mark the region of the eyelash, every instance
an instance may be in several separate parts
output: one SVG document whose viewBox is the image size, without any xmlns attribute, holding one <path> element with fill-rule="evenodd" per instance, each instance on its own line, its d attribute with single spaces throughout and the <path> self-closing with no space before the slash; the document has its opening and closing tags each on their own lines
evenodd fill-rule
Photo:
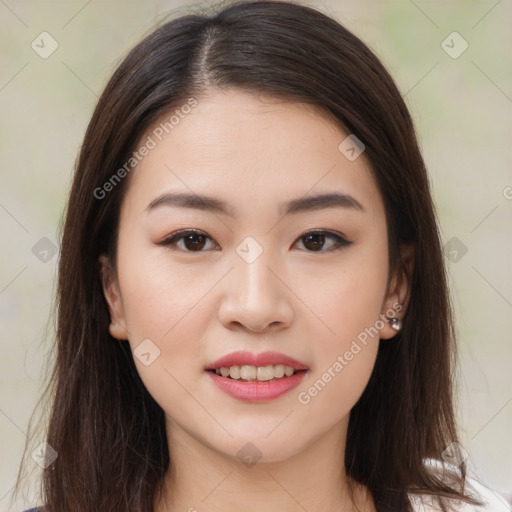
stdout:
<svg viewBox="0 0 512 512">
<path fill-rule="evenodd" d="M 189 229 L 176 232 L 162 241 L 156 243 L 156 245 L 167 247 L 170 251 L 179 250 L 190 253 L 196 253 L 205 252 L 204 250 L 192 251 L 184 249 L 176 249 L 177 242 L 184 239 L 188 235 L 198 235 L 203 236 L 211 241 L 212 239 L 202 231 Z M 353 242 L 348 240 L 341 235 L 335 232 L 323 230 L 313 230 L 305 233 L 296 240 L 298 241 L 311 235 L 324 235 L 328 238 L 335 239 L 335 245 L 327 250 L 322 250 L 314 251 L 306 250 L 306 252 L 316 253 L 317 252 L 323 253 L 336 251 L 349 246 L 353 244 Z"/>
</svg>

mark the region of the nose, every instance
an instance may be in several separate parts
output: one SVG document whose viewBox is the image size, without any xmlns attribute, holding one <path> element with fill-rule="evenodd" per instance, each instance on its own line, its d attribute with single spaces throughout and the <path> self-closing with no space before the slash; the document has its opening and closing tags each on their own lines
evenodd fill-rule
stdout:
<svg viewBox="0 0 512 512">
<path fill-rule="evenodd" d="M 235 254 L 233 262 L 234 267 L 224 281 L 224 290 L 218 313 L 220 322 L 228 329 L 244 329 L 254 332 L 261 332 L 276 331 L 290 326 L 293 320 L 294 314 L 292 302 L 293 292 L 289 289 L 283 268 L 274 260 L 270 262 L 269 251 L 264 251 L 256 260 L 249 263 Z"/>
</svg>

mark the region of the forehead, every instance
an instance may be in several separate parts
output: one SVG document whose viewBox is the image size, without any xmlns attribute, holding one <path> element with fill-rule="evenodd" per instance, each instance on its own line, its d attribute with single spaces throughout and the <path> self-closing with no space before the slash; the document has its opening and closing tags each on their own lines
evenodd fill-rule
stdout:
<svg viewBox="0 0 512 512">
<path fill-rule="evenodd" d="M 349 159 L 340 148 L 349 134 L 320 109 L 313 106 L 236 90 L 214 91 L 198 98 L 196 106 L 181 110 L 179 106 L 166 113 L 151 126 L 139 141 L 139 145 L 150 139 L 152 148 L 131 173 L 126 199 L 140 210 L 157 196 L 168 191 L 180 191 L 226 198 L 230 203 L 233 216 L 271 205 L 282 205 L 283 199 L 332 191 L 349 194 L 366 207 L 372 215 L 383 214 L 383 204 L 369 164 L 363 153 L 357 159 Z"/>
</svg>

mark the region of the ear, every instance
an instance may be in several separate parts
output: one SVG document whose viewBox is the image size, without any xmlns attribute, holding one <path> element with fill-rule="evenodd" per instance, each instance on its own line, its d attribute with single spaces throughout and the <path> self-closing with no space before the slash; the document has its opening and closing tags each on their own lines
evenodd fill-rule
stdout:
<svg viewBox="0 0 512 512">
<path fill-rule="evenodd" d="M 110 261 L 106 255 L 102 254 L 99 258 L 100 274 L 104 296 L 107 302 L 110 315 L 111 322 L 109 326 L 109 331 L 112 336 L 117 339 L 122 340 L 128 339 L 128 333 L 125 320 L 123 303 L 119 288 L 117 277 Z"/>
<path fill-rule="evenodd" d="M 380 330 L 380 339 L 389 339 L 395 336 L 398 332 L 389 323 L 388 318 L 393 316 L 401 320 L 404 318 L 409 303 L 412 278 L 414 267 L 414 245 L 402 245 L 400 248 L 400 259 L 394 271 L 389 280 L 388 287 L 381 311 L 381 317 L 385 323 L 384 327 Z"/>
</svg>

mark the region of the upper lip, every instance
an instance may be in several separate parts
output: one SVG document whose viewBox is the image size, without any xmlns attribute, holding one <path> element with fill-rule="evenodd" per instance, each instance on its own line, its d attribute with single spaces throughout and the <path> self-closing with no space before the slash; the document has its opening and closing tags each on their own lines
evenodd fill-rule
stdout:
<svg viewBox="0 0 512 512">
<path fill-rule="evenodd" d="M 215 361 L 207 366 L 205 370 L 212 370 L 238 365 L 251 365 L 261 367 L 271 365 L 280 365 L 289 366 L 297 370 L 307 370 L 310 368 L 303 363 L 291 357 L 277 352 L 269 351 L 257 354 L 246 351 L 237 351 L 226 355 Z"/>
</svg>

